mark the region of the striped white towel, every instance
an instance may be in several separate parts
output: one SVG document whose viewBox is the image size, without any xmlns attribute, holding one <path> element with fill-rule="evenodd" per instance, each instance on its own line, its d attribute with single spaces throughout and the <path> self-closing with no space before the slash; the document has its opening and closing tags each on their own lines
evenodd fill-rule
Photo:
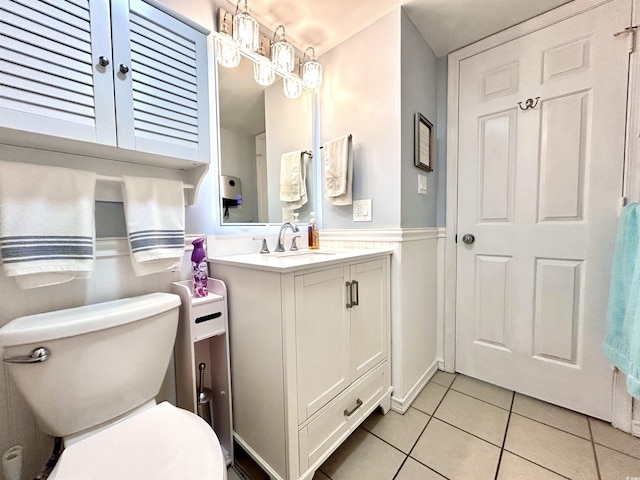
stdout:
<svg viewBox="0 0 640 480">
<path fill-rule="evenodd" d="M 123 192 L 125 216 L 133 268 L 136 275 L 141 276 L 180 268 L 184 253 L 185 231 L 185 215 L 183 182 L 177 181 L 139 177 L 123 176 Z"/>
<path fill-rule="evenodd" d="M 5 275 L 15 278 L 20 288 L 32 288 L 63 283 L 75 279 L 91 277 L 94 264 L 95 223 L 95 193 L 96 173 L 56 167 L 0 161 L 0 254 Z"/>
</svg>

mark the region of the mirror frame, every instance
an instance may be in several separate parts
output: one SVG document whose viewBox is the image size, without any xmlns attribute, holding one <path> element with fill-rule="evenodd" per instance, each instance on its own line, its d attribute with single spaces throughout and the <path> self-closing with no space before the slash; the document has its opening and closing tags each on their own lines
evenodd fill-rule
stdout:
<svg viewBox="0 0 640 480">
<path fill-rule="evenodd" d="M 222 217 L 223 213 L 220 178 L 222 170 L 221 159 L 220 111 L 219 104 L 219 71 L 220 67 L 215 56 L 215 49 L 213 49 L 213 57 L 215 88 L 215 110 L 216 114 L 215 131 L 211 133 L 216 135 L 216 157 L 215 166 L 212 170 L 215 175 L 215 192 L 216 234 L 225 234 L 229 235 L 247 233 L 247 234 L 275 230 L 282 225 L 282 222 L 272 222 L 262 223 L 258 222 L 240 223 L 224 223 Z M 321 180 L 322 170 L 321 160 L 322 156 L 320 150 L 318 129 L 319 125 L 318 117 L 319 113 L 318 91 L 305 89 L 311 94 L 311 109 L 312 147 L 313 157 L 312 161 L 313 181 L 313 195 L 312 199 L 315 204 L 316 220 L 321 223 L 322 213 L 322 184 Z M 240 50 L 241 55 L 253 62 L 252 58 Z M 297 223 L 303 226 L 308 225 L 307 221 Z M 276 75 L 283 76 L 276 70 Z M 212 160 L 211 165 L 215 164 Z"/>
</svg>

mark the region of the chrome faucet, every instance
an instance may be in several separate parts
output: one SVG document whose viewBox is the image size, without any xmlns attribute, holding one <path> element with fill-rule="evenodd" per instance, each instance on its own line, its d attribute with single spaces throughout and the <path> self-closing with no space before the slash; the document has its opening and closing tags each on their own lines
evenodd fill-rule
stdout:
<svg viewBox="0 0 640 480">
<path fill-rule="evenodd" d="M 278 236 L 277 244 L 274 252 L 285 252 L 284 243 L 285 232 L 288 227 L 295 233 L 299 231 L 298 227 L 289 222 L 285 222 L 280 229 Z"/>
</svg>

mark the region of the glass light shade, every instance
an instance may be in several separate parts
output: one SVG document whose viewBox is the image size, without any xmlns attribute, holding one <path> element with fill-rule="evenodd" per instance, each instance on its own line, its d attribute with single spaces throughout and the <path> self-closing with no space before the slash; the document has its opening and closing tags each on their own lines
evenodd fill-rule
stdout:
<svg viewBox="0 0 640 480">
<path fill-rule="evenodd" d="M 254 61 L 254 78 L 256 82 L 260 85 L 265 86 L 271 85 L 275 80 L 275 72 L 272 66 L 268 62 Z"/>
<path fill-rule="evenodd" d="M 273 62 L 279 70 L 288 73 L 293 71 L 295 58 L 294 49 L 290 43 L 283 39 L 273 44 L 271 48 L 271 57 Z"/>
<path fill-rule="evenodd" d="M 242 13 L 236 15 L 233 20 L 233 40 L 241 47 L 253 51 L 257 51 L 259 44 L 259 29 L 257 21 L 252 17 L 250 15 L 246 6 L 245 9 Z"/>
<path fill-rule="evenodd" d="M 286 98 L 295 99 L 301 97 L 303 87 L 301 82 L 298 78 L 286 77 L 284 79 L 284 93 Z"/>
<path fill-rule="evenodd" d="M 312 60 L 303 64 L 303 74 L 302 76 L 304 85 L 308 88 L 312 89 L 320 87 L 322 83 L 322 65 L 315 60 Z"/>
<path fill-rule="evenodd" d="M 216 38 L 215 43 L 215 50 L 218 63 L 222 66 L 229 68 L 233 68 L 239 65 L 240 61 L 240 53 L 230 36 L 224 35 L 225 38 Z"/>
</svg>

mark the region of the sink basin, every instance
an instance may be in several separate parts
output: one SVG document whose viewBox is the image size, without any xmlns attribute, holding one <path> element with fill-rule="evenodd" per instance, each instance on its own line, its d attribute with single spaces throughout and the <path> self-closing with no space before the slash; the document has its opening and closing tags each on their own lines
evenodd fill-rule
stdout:
<svg viewBox="0 0 640 480">
<path fill-rule="evenodd" d="M 274 253 L 270 256 L 279 258 L 294 257 L 298 258 L 303 257 L 309 256 L 326 255 L 335 255 L 335 252 L 315 250 L 308 250 L 304 249 L 306 250 L 291 251 L 278 253 Z"/>
<path fill-rule="evenodd" d="M 316 250 L 305 249 L 299 250 L 265 254 L 256 253 L 233 255 L 213 258 L 209 261 L 215 264 L 236 266 L 247 268 L 284 273 L 299 271 L 324 265 L 331 265 L 346 261 L 350 261 L 356 258 L 364 259 L 373 256 L 378 256 L 382 253 L 392 253 L 388 250 L 376 249 L 346 249 L 336 248 Z"/>
</svg>

